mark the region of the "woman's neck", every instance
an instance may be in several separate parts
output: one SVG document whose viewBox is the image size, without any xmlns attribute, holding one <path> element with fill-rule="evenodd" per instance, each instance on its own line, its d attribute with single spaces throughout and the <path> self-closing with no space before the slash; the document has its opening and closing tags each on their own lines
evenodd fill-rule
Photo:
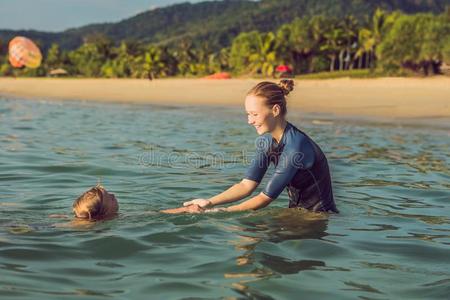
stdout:
<svg viewBox="0 0 450 300">
<path fill-rule="evenodd" d="M 278 143 L 280 142 L 283 135 L 285 129 L 287 125 L 287 121 L 286 120 L 282 120 L 277 124 L 275 128 L 271 133 L 272 136 L 276 141 Z"/>
</svg>

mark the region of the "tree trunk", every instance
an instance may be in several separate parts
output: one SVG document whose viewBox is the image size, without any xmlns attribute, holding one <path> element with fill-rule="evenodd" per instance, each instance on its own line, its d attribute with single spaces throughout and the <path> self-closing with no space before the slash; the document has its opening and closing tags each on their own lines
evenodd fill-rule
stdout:
<svg viewBox="0 0 450 300">
<path fill-rule="evenodd" d="M 312 67 L 313 61 L 313 55 L 309 54 L 306 57 L 307 64 L 306 68 L 306 72 L 308 73 L 312 73 L 313 65 Z"/>
<path fill-rule="evenodd" d="M 301 73 L 299 69 L 301 62 L 301 56 L 298 52 L 294 51 L 292 52 L 292 56 L 294 63 L 294 72 L 297 73 Z"/>
<path fill-rule="evenodd" d="M 430 62 L 426 61 L 422 63 L 423 72 L 425 76 L 428 76 L 429 74 L 429 63 Z"/>
<path fill-rule="evenodd" d="M 376 59 L 376 54 L 375 47 L 372 47 L 371 50 L 371 62 L 370 69 L 373 69 L 377 66 L 375 65 Z"/>
<path fill-rule="evenodd" d="M 440 70 L 442 62 L 438 61 L 432 61 L 432 66 L 433 72 L 435 75 L 442 74 L 441 69 Z"/>
<path fill-rule="evenodd" d="M 353 59 L 351 57 L 351 52 L 349 48 L 346 48 L 344 62 L 344 69 L 347 70 L 351 69 L 351 66 L 353 62 Z"/>
<path fill-rule="evenodd" d="M 331 72 L 335 71 L 334 70 L 335 62 L 336 58 L 336 54 L 334 54 L 331 56 L 330 71 Z"/>
<path fill-rule="evenodd" d="M 353 58 L 350 63 L 349 68 L 349 70 L 353 70 L 354 66 L 355 68 L 356 58 Z"/>
<path fill-rule="evenodd" d="M 369 50 L 367 53 L 366 51 L 366 61 L 365 68 L 370 68 L 370 54 L 371 54 Z"/>
<path fill-rule="evenodd" d="M 358 69 L 362 69 L 362 66 L 364 53 L 359 57 L 358 62 Z"/>
<path fill-rule="evenodd" d="M 339 54 L 339 71 L 342 71 L 344 68 L 344 51 L 346 50 L 341 50 Z"/>
</svg>

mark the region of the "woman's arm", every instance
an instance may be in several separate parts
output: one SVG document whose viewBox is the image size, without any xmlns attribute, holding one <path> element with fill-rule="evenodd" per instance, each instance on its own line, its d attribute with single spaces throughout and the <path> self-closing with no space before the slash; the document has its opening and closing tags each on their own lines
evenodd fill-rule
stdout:
<svg viewBox="0 0 450 300">
<path fill-rule="evenodd" d="M 254 197 L 237 205 L 231 206 L 226 208 L 225 210 L 229 212 L 241 211 L 250 210 L 256 210 L 265 207 L 270 204 L 273 199 L 261 192 L 261 193 Z"/>
<path fill-rule="evenodd" d="M 186 202 L 182 205 L 187 206 L 194 204 L 197 204 L 202 207 L 210 207 L 226 203 L 234 202 L 242 199 L 250 195 L 255 190 L 259 183 L 252 180 L 247 179 L 243 179 L 242 181 L 234 185 L 225 191 L 215 196 L 208 199 L 197 199 Z"/>
<path fill-rule="evenodd" d="M 252 194 L 258 185 L 258 183 L 254 181 L 247 179 L 243 179 L 242 181 L 234 185 L 225 191 L 215 196 L 208 199 L 212 206 L 233 202 L 240 200 Z"/>
<path fill-rule="evenodd" d="M 224 212 L 222 211 L 231 212 L 250 210 L 254 210 L 262 208 L 270 204 L 273 199 L 272 199 L 263 193 L 260 194 L 244 202 L 237 205 L 232 206 L 225 208 L 219 208 L 205 209 L 195 204 L 190 205 L 186 207 L 182 207 L 174 209 L 170 209 L 161 211 L 163 213 L 175 214 L 184 213 L 219 212 Z"/>
<path fill-rule="evenodd" d="M 289 183 L 300 168 L 309 168 L 313 163 L 313 161 L 305 159 L 305 153 L 308 154 L 307 149 L 301 148 L 300 146 L 293 149 L 285 149 L 285 152 L 279 157 L 279 161 L 274 173 L 268 183 L 263 192 L 252 198 L 239 204 L 223 209 L 227 211 L 236 211 L 255 210 L 269 205 L 273 199 L 276 199 Z M 312 153 L 306 157 L 314 157 Z M 296 149 L 300 149 L 303 151 L 293 151 Z"/>
</svg>

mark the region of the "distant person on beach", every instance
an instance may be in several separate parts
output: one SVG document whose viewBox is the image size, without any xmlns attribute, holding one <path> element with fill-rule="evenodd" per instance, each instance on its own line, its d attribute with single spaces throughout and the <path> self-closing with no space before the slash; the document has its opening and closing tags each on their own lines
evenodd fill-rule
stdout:
<svg viewBox="0 0 450 300">
<path fill-rule="evenodd" d="M 195 199 L 184 203 L 183 207 L 161 211 L 165 213 L 193 213 L 213 211 L 236 211 L 255 210 L 265 207 L 278 197 L 283 190 L 287 187 L 290 208 L 301 208 L 315 212 L 338 212 L 333 196 L 330 172 L 327 160 L 320 148 L 311 138 L 286 120 L 287 111 L 286 102 L 286 97 L 294 88 L 294 80 L 284 79 L 277 84 L 272 82 L 262 82 L 253 87 L 248 93 L 245 100 L 245 107 L 248 117 L 248 124 L 254 126 L 259 137 L 256 141 L 256 153 L 243 180 L 223 192 L 208 199 Z M 218 205 L 234 202 L 249 196 L 253 193 L 261 181 L 271 163 L 275 164 L 275 171 L 262 192 L 246 201 L 236 205 L 220 208 L 211 208 Z"/>
</svg>

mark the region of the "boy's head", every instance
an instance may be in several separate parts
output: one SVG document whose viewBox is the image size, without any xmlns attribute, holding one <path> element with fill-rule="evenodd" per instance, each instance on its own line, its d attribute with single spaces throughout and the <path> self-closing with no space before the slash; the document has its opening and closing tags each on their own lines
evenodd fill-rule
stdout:
<svg viewBox="0 0 450 300">
<path fill-rule="evenodd" d="M 90 220 L 98 220 L 106 218 L 112 217 L 117 214 L 118 208 L 118 203 L 114 195 L 115 194 L 108 193 L 101 185 L 97 185 L 81 195 L 79 198 L 77 198 L 73 204 L 73 210 L 75 214 L 78 218 Z"/>
</svg>

